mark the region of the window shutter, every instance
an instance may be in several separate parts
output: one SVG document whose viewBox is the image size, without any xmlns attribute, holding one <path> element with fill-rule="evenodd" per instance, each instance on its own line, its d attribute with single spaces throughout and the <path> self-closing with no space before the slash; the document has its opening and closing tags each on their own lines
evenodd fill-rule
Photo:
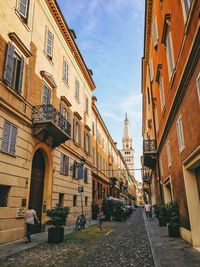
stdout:
<svg viewBox="0 0 200 267">
<path fill-rule="evenodd" d="M 60 173 L 64 173 L 64 154 L 61 153 L 60 156 Z"/>
<path fill-rule="evenodd" d="M 69 157 L 66 156 L 66 160 L 65 165 L 66 163 L 65 168 L 65 173 L 68 177 L 69 173 Z"/>
<path fill-rule="evenodd" d="M 76 140 L 76 121 L 77 120 L 73 119 L 73 138 L 75 142 Z"/>
<path fill-rule="evenodd" d="M 27 16 L 28 14 L 29 0 L 20 0 L 19 3 L 18 10 L 21 16 L 22 15 L 26 20 L 28 16 Z"/>
<path fill-rule="evenodd" d="M 76 171 L 77 165 L 76 167 L 77 163 L 78 162 L 74 161 L 72 173 L 73 178 L 77 177 L 76 176 Z"/>
<path fill-rule="evenodd" d="M 79 166 L 78 169 L 78 179 L 83 179 L 83 166 Z"/>
<path fill-rule="evenodd" d="M 64 115 L 64 108 L 62 102 L 60 105 L 60 112 L 63 117 Z"/>
<path fill-rule="evenodd" d="M 17 131 L 17 127 L 13 125 L 12 124 L 11 131 L 11 135 L 10 146 L 10 150 L 9 152 L 13 154 L 15 154 L 16 150 L 16 145 Z"/>
<path fill-rule="evenodd" d="M 78 142 L 80 146 L 81 144 L 81 126 L 79 124 L 78 131 Z"/>
<path fill-rule="evenodd" d="M 9 145 L 10 135 L 11 127 L 11 123 L 10 123 L 6 121 L 4 123 L 3 133 L 2 144 L 2 150 L 6 152 L 9 152 Z"/>
<path fill-rule="evenodd" d="M 5 63 L 4 74 L 4 79 L 7 83 L 10 87 L 11 86 L 13 74 L 14 60 L 14 48 L 10 42 L 8 43 L 6 59 Z"/>
<path fill-rule="evenodd" d="M 84 148 L 85 152 L 87 147 L 86 146 L 86 133 L 84 131 Z"/>
<path fill-rule="evenodd" d="M 153 65 L 152 60 L 150 60 L 149 65 L 150 81 L 153 81 L 153 75 L 154 77 L 153 70 Z"/>
<path fill-rule="evenodd" d="M 88 152 L 90 155 L 90 135 L 88 135 Z"/>
<path fill-rule="evenodd" d="M 20 68 L 19 80 L 18 87 L 18 92 L 21 93 L 22 89 L 22 85 L 23 75 L 24 63 L 24 59 L 22 58 L 21 57 Z"/>
<path fill-rule="evenodd" d="M 88 181 L 88 170 L 85 166 L 84 171 L 84 182 L 87 183 Z"/>
</svg>

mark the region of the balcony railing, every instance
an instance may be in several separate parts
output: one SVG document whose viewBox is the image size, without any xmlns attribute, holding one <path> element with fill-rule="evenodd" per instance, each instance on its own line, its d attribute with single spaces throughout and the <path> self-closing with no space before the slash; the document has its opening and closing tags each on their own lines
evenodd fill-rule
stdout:
<svg viewBox="0 0 200 267">
<path fill-rule="evenodd" d="M 156 144 L 156 140 L 144 140 L 143 143 L 143 152 L 146 153 L 156 153 L 157 148 Z"/>
<path fill-rule="evenodd" d="M 33 135 L 44 141 L 48 140 L 48 144 L 49 142 L 50 146 L 55 147 L 71 138 L 71 126 L 70 122 L 65 119 L 62 115 L 62 114 L 57 111 L 52 105 L 48 104 L 49 105 L 43 105 L 35 106 L 33 109 L 32 120 L 33 118 Z"/>
</svg>

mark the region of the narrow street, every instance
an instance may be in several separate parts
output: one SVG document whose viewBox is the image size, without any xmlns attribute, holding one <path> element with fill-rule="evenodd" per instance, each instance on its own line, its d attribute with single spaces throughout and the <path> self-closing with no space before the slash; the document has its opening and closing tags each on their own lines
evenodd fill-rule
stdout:
<svg viewBox="0 0 200 267">
<path fill-rule="evenodd" d="M 0 266 L 19 266 L 23 267 L 28 266 L 50 266 L 91 267 L 95 266 L 102 267 L 104 266 L 117 267 L 123 266 L 146 267 L 154 266 L 153 260 L 146 230 L 142 214 L 142 209 L 138 208 L 131 217 L 124 222 L 118 222 L 104 223 L 103 230 L 105 233 L 92 240 L 87 240 L 72 237 L 65 236 L 65 243 L 57 245 L 52 245 L 45 243 L 34 248 L 22 252 L 4 259 L 0 259 Z M 81 231 L 76 234 L 81 236 L 83 232 Z M 104 231 L 105 228 L 109 230 Z M 98 230 L 99 230 L 97 226 L 95 226 Z M 90 234 L 89 232 L 86 236 Z M 89 231 L 90 229 L 85 230 Z"/>
</svg>

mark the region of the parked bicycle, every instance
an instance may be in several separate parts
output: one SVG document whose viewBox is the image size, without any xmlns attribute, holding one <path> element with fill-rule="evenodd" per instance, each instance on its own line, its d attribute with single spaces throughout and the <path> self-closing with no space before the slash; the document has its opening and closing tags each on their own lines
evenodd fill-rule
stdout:
<svg viewBox="0 0 200 267">
<path fill-rule="evenodd" d="M 86 215 L 82 214 L 80 216 L 79 214 L 75 224 L 75 230 L 79 230 L 86 229 L 89 227 L 90 223 L 89 219 L 86 218 Z"/>
</svg>

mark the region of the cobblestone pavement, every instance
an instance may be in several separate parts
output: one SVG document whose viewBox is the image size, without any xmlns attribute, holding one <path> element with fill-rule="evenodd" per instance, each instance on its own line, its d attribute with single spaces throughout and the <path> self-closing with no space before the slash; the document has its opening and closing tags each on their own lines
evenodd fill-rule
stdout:
<svg viewBox="0 0 200 267">
<path fill-rule="evenodd" d="M 74 242 L 68 242 L 57 245 L 43 244 L 37 247 L 22 252 L 0 261 L 0 267 L 17 266 L 23 267 L 32 266 L 45 266 L 88 267 L 127 267 L 131 266 L 138 267 L 153 267 L 154 265 L 147 234 L 142 215 L 142 210 L 137 209 L 131 217 L 124 222 L 111 223 L 112 228 L 112 232 L 106 234 L 99 237 L 91 242 L 82 242 L 81 244 L 78 240 Z"/>
</svg>

